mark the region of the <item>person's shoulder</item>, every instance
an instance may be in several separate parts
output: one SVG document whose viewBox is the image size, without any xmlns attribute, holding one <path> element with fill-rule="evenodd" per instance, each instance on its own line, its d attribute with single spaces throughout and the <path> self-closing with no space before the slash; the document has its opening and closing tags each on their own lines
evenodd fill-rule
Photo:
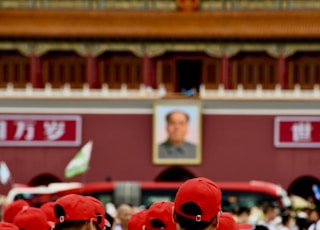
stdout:
<svg viewBox="0 0 320 230">
<path fill-rule="evenodd" d="M 159 147 L 167 147 L 172 145 L 168 140 L 159 144 Z"/>
<path fill-rule="evenodd" d="M 196 144 L 186 141 L 185 140 L 184 144 L 186 147 L 195 148 L 196 146 Z"/>
</svg>

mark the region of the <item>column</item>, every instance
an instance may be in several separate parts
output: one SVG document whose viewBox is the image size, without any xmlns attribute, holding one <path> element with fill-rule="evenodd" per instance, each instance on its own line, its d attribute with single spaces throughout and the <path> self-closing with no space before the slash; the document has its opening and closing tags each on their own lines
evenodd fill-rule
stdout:
<svg viewBox="0 0 320 230">
<path fill-rule="evenodd" d="M 43 88 L 44 86 L 44 84 L 42 74 L 40 59 L 36 54 L 35 52 L 32 52 L 30 58 L 30 80 L 33 88 Z"/>
<path fill-rule="evenodd" d="M 284 52 L 280 52 L 279 56 L 278 57 L 278 79 L 277 83 L 281 86 L 282 89 L 286 89 L 287 87 L 287 83 L 285 77 L 285 59 L 283 53 Z"/>
<path fill-rule="evenodd" d="M 101 84 L 98 79 L 97 72 L 96 58 L 94 57 L 93 57 L 92 53 L 88 53 L 87 58 L 87 82 L 89 86 L 89 88 L 100 88 L 101 86 Z"/>
<path fill-rule="evenodd" d="M 146 87 L 151 86 L 152 81 L 151 80 L 151 61 L 147 53 L 145 53 L 143 59 L 143 83 L 145 86 Z"/>
<path fill-rule="evenodd" d="M 221 81 L 224 86 L 225 89 L 230 89 L 230 84 L 229 67 L 229 59 L 226 54 L 225 52 L 222 56 L 221 65 Z"/>
</svg>

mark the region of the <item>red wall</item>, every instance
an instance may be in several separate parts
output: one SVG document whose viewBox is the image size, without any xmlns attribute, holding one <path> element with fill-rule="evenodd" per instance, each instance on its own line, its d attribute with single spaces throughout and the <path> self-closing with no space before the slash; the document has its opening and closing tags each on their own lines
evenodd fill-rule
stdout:
<svg viewBox="0 0 320 230">
<path fill-rule="evenodd" d="M 265 180 L 281 184 L 286 188 L 296 179 L 301 176 L 317 176 L 319 172 L 320 158 L 319 149 L 282 149 L 273 147 L 273 138 L 274 116 L 268 115 L 203 115 L 203 160 L 201 165 L 185 167 L 197 176 L 205 176 L 217 181 L 230 181 L 256 179 Z M 152 114 L 145 114 L 127 115 L 108 114 L 104 115 L 82 115 L 83 129 L 82 144 L 92 139 L 94 143 L 90 165 L 90 169 L 86 176 L 86 181 L 100 181 L 109 176 L 114 180 L 153 180 L 169 166 L 156 166 L 152 164 Z M 79 147 L 58 147 L 54 148 L 34 147 L 0 147 L 0 159 L 6 161 L 16 183 L 29 183 L 34 177 L 44 173 L 50 173 L 65 181 L 63 174 L 66 165 L 79 149 Z M 10 186 L 0 186 L 0 193 L 7 191 Z M 72 181 L 81 181 L 83 176 L 76 176 Z"/>
</svg>

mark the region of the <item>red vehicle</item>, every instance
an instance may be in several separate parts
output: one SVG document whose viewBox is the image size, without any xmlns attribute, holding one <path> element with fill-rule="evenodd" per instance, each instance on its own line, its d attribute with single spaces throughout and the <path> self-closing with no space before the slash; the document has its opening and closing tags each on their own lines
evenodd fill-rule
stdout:
<svg viewBox="0 0 320 230">
<path fill-rule="evenodd" d="M 50 200 L 55 200 L 64 195 L 73 193 L 93 196 L 99 199 L 105 204 L 111 202 L 117 205 L 123 203 L 129 203 L 135 206 L 140 206 L 142 205 L 147 207 L 155 201 L 164 200 L 173 201 L 176 193 L 182 182 L 119 182 L 95 182 L 82 184 L 80 183 L 72 183 L 74 184 L 63 183 L 64 187 L 58 184 L 49 185 L 48 187 L 36 187 L 25 189 L 12 189 L 8 194 L 8 202 L 17 199 L 25 199 L 33 206 L 39 206 L 43 203 Z M 246 182 L 217 182 L 221 189 L 223 194 L 222 203 L 222 207 L 223 211 L 229 211 L 236 207 L 244 206 L 250 208 L 264 202 L 276 202 L 281 207 L 292 205 L 286 191 L 280 186 L 272 183 L 260 181 L 248 181 Z"/>
</svg>

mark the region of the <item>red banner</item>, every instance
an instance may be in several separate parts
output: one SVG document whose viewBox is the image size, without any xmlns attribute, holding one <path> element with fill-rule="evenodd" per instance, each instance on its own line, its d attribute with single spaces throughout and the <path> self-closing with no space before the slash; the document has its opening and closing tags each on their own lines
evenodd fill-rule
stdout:
<svg viewBox="0 0 320 230">
<path fill-rule="evenodd" d="M 0 146 L 71 146 L 78 146 L 81 144 L 82 126 L 80 116 L 54 115 L 55 116 L 47 115 L 0 115 Z"/>
<path fill-rule="evenodd" d="M 320 117 L 275 117 L 274 138 L 274 143 L 275 147 L 282 147 L 305 148 L 320 148 Z"/>
</svg>

